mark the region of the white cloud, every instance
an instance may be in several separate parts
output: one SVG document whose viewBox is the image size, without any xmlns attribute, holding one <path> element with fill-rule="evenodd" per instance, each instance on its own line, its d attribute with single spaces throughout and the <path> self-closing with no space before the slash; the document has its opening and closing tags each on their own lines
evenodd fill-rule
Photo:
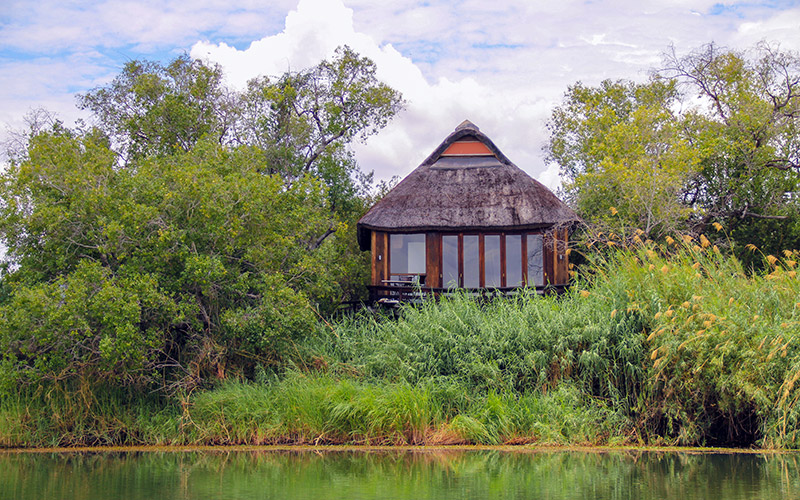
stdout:
<svg viewBox="0 0 800 500">
<path fill-rule="evenodd" d="M 283 32 L 263 37 L 242 51 L 219 43 L 203 42 L 193 45 L 192 55 L 217 61 L 227 69 L 232 83 L 240 86 L 257 74 L 279 74 L 286 70 L 307 67 L 330 55 L 337 46 L 346 44 L 377 62 L 379 77 L 403 93 L 409 105 L 382 133 L 355 149 L 363 169 L 375 169 L 378 178 L 406 175 L 465 117 L 479 125 L 516 164 L 551 187 L 558 185 L 557 167 L 545 165 L 541 149 L 546 140 L 545 120 L 569 84 L 579 80 L 593 85 L 607 78 L 645 79 L 649 69 L 659 65 L 662 53 L 671 44 L 685 51 L 713 40 L 733 40 L 737 32 L 767 33 L 777 37 L 790 31 L 796 20 L 767 19 L 763 24 L 745 24 L 736 16 L 725 16 L 714 0 L 673 2 L 656 1 L 588 2 L 583 1 L 551 2 L 463 0 L 458 2 L 398 0 L 390 4 L 361 0 L 349 0 L 346 7 L 341 0 L 303 0 L 287 15 Z M 749 3 L 727 2 L 725 9 L 748 8 L 762 18 L 770 12 L 752 9 Z"/>
<path fill-rule="evenodd" d="M 191 47 L 192 55 L 219 61 L 228 69 L 230 82 L 239 85 L 256 74 L 275 74 L 316 64 L 344 43 L 377 62 L 380 78 L 402 91 L 410 105 L 379 135 L 355 149 L 363 169 L 375 169 L 381 178 L 407 174 L 462 120 L 468 118 L 480 126 L 515 163 L 552 187 L 557 169 L 544 164 L 541 148 L 547 137 L 544 122 L 568 85 L 580 80 L 593 85 L 606 78 L 645 79 L 648 69 L 659 65 L 662 52 L 673 43 L 680 54 L 709 41 L 743 49 L 763 39 L 780 42 L 783 49 L 800 49 L 800 8 L 740 0 L 564 0 L 557 2 L 462 0 L 396 0 L 387 3 L 370 0 L 261 0 L 193 0 L 38 0 L 7 0 L 0 8 L 0 121 L 19 123 L 26 110 L 44 104 L 69 121 L 79 114 L 74 107 L 74 94 L 110 80 L 128 58 L 164 59 Z"/>
<path fill-rule="evenodd" d="M 352 10 L 337 1 L 323 0 L 301 0 L 296 9 L 288 14 L 283 32 L 254 41 L 246 50 L 238 50 L 225 44 L 199 42 L 192 47 L 191 55 L 220 63 L 225 69 L 231 84 L 242 87 L 248 79 L 258 75 L 275 75 L 287 70 L 307 67 L 331 55 L 337 46 L 345 44 L 376 62 L 379 78 L 401 91 L 409 106 L 380 134 L 355 148 L 360 163 L 365 170 L 374 169 L 378 178 L 386 179 L 394 175 L 404 175 L 414 168 L 464 119 L 470 119 L 483 129 L 514 162 L 535 176 L 544 170 L 539 151 L 544 140 L 543 121 L 549 111 L 549 103 L 527 88 L 515 89 L 489 87 L 470 77 L 451 78 L 441 77 L 432 82 L 414 62 L 387 43 L 380 44 L 371 37 L 355 30 Z M 410 20 L 422 16 L 412 12 Z"/>
</svg>

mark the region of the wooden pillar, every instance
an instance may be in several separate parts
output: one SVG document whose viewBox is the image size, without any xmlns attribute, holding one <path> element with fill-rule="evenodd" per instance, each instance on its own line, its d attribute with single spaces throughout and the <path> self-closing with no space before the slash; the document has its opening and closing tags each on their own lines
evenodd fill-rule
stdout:
<svg viewBox="0 0 800 500">
<path fill-rule="evenodd" d="M 426 279 L 425 286 L 437 288 L 441 287 L 441 270 L 442 252 L 441 233 L 430 232 L 426 234 Z"/>
<path fill-rule="evenodd" d="M 566 252 L 568 245 L 568 228 L 559 228 L 554 230 L 555 250 L 554 273 L 554 284 L 561 285 L 565 285 L 569 282 L 568 263 L 568 256 Z"/>
<path fill-rule="evenodd" d="M 371 234 L 372 260 L 372 285 L 382 285 L 384 280 L 388 279 L 388 255 L 387 251 L 388 247 L 388 234 L 384 232 L 372 231 Z"/>
</svg>

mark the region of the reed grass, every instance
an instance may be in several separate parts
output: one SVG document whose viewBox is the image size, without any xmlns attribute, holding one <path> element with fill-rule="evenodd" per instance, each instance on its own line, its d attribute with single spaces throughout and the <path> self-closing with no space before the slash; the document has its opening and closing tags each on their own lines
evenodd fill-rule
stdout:
<svg viewBox="0 0 800 500">
<path fill-rule="evenodd" d="M 49 386 L 33 388 L 5 394 L 0 397 L 0 447 L 44 447 L 167 444 L 174 444 L 178 442 L 180 412 L 176 403 L 157 396 L 94 386 L 75 387 L 55 384 Z"/>
</svg>

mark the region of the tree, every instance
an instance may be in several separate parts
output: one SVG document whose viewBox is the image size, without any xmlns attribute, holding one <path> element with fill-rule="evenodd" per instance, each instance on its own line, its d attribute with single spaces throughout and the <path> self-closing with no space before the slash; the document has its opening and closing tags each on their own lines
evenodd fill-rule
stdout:
<svg viewBox="0 0 800 500">
<path fill-rule="evenodd" d="M 778 251 L 797 244 L 797 207 L 794 193 L 797 189 L 797 175 L 800 168 L 800 139 L 797 134 L 800 109 L 800 58 L 796 53 L 783 51 L 764 42 L 749 51 L 735 51 L 708 44 L 680 58 L 673 50 L 665 56 L 665 67 L 661 73 L 677 80 L 687 93 L 686 98 L 699 98 L 702 103 L 685 114 L 685 129 L 693 147 L 701 153 L 700 168 L 684 189 L 684 204 L 695 207 L 696 217 L 691 221 L 693 229 L 702 232 L 712 221 L 722 223 L 736 240 L 761 246 L 768 251 Z"/>
<path fill-rule="evenodd" d="M 587 87 L 579 83 L 570 87 L 561 105 L 555 108 L 548 123 L 551 135 L 546 151 L 549 160 L 559 164 L 566 179 L 565 188 L 568 198 L 585 220 L 617 235 L 625 234 L 625 228 L 640 228 L 651 238 L 673 231 L 689 215 L 690 208 L 680 203 L 679 194 L 687 179 L 693 172 L 697 162 L 681 130 L 678 118 L 673 111 L 679 97 L 674 82 L 656 78 L 644 84 L 621 81 L 605 81 L 597 88 Z"/>
<path fill-rule="evenodd" d="M 134 379 L 131 360 L 137 360 L 136 372 L 149 377 L 159 365 L 186 384 L 210 374 L 223 375 L 242 356 L 267 365 L 281 358 L 287 343 L 313 328 L 312 302 L 335 300 L 335 276 L 328 271 L 327 259 L 330 255 L 318 250 L 317 239 L 327 229 L 331 215 L 323 184 L 309 176 L 287 188 L 281 176 L 261 174 L 248 147 L 226 150 L 213 141 L 200 140 L 191 151 L 143 162 L 135 169 L 115 169 L 115 156 L 96 135 L 81 136 L 64 130 L 35 136 L 26 162 L 11 166 L 2 179 L 2 197 L 7 201 L 0 218 L 0 232 L 18 269 L 7 278 L 13 289 L 12 296 L 0 310 L 0 341 L 5 358 L 19 377 L 61 378 L 68 375 L 104 379 L 121 372 Z"/>
<path fill-rule="evenodd" d="M 165 66 L 155 61 L 132 61 L 126 64 L 120 74 L 110 84 L 78 96 L 79 108 L 91 111 L 97 127 L 110 137 L 124 163 L 134 162 L 139 158 L 154 155 L 167 155 L 177 151 L 189 151 L 202 136 L 209 135 L 223 144 L 231 141 L 230 130 L 237 117 L 235 98 L 224 86 L 222 69 L 217 65 L 211 65 L 182 55 Z"/>
<path fill-rule="evenodd" d="M 148 62 L 131 62 L 111 84 L 81 96 L 81 105 L 94 112 L 95 127 L 72 130 L 57 122 L 31 132 L 25 151 L 16 155 L 0 177 L 0 240 L 7 246 L 6 271 L 0 284 L 0 382 L 10 385 L 58 380 L 116 381 L 123 385 L 190 389 L 210 378 L 225 378 L 229 372 L 248 374 L 258 365 L 280 365 L 293 355 L 293 342 L 314 329 L 317 316 L 332 311 L 341 300 L 355 297 L 368 266 L 356 246 L 354 222 L 367 207 L 370 176 L 361 173 L 349 149 L 350 143 L 382 128 L 403 103 L 397 92 L 376 80 L 373 63 L 345 48 L 330 62 L 276 80 L 256 79 L 244 93 L 225 89 L 220 68 L 181 57 L 166 66 Z"/>
<path fill-rule="evenodd" d="M 797 245 L 797 174 L 800 167 L 800 143 L 796 132 L 800 98 L 800 57 L 763 43 L 749 51 L 732 51 L 709 44 L 681 58 L 674 50 L 665 56 L 665 66 L 643 85 L 624 81 L 603 83 L 596 89 L 577 84 L 569 89 L 562 104 L 555 109 L 548 124 L 552 134 L 547 149 L 549 159 L 558 163 L 567 179 L 566 188 L 572 202 L 587 222 L 617 225 L 614 229 L 637 227 L 654 237 L 676 230 L 702 233 L 713 223 L 721 223 L 736 242 L 754 244 L 772 252 Z"/>
</svg>

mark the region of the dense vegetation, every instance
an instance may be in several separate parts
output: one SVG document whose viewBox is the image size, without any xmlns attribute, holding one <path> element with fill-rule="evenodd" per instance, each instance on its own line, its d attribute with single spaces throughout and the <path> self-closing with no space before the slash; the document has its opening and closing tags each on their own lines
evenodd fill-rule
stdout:
<svg viewBox="0 0 800 500">
<path fill-rule="evenodd" d="M 253 381 L 231 380 L 215 388 L 176 399 L 109 391 L 74 394 L 57 386 L 4 396 L 0 410 L 0 442 L 6 445 L 138 443 L 368 443 L 376 444 L 531 443 L 614 443 L 704 445 L 737 445 L 797 448 L 800 390 L 800 307 L 795 252 L 764 257 L 769 272 L 747 274 L 740 263 L 702 240 L 645 245 L 635 250 L 616 250 L 563 297 L 544 297 L 524 292 L 517 297 L 488 299 L 461 295 L 403 308 L 399 318 L 365 312 L 328 324 L 320 323 L 314 333 L 297 344 L 296 365 L 281 374 L 259 365 Z"/>
<path fill-rule="evenodd" d="M 375 65 L 346 48 L 316 67 L 275 78 L 257 78 L 240 92 L 225 88 L 220 69 L 182 57 L 167 65 L 132 61 L 112 83 L 80 96 L 80 105 L 93 113 L 92 126 L 35 122 L 0 179 L 0 237 L 7 248 L 0 284 L 0 446 L 161 443 L 641 443 L 742 445 L 799 448 L 800 286 L 797 279 L 794 112 L 797 57 L 762 46 L 758 61 L 711 46 L 686 58 L 671 58 L 677 79 L 656 78 L 648 84 L 604 83 L 598 90 L 575 85 L 554 115 L 550 154 L 566 170 L 570 198 L 589 224 L 573 254 L 576 284 L 561 298 L 525 292 L 502 298 L 455 295 L 404 307 L 395 315 L 365 310 L 347 317 L 336 312 L 340 302 L 361 298 L 368 264 L 356 245 L 354 223 L 379 191 L 354 163 L 349 144 L 379 130 L 403 106 L 399 94 L 375 79 Z M 698 111 L 674 114 L 684 79 L 715 90 L 717 115 Z"/>
</svg>

